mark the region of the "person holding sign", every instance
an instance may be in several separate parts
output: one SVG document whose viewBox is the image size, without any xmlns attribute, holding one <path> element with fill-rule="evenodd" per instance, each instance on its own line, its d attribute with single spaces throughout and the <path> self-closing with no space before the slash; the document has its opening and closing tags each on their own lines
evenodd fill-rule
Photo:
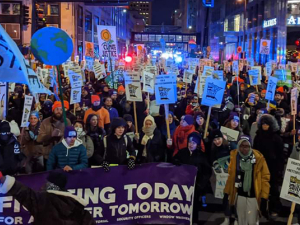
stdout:
<svg viewBox="0 0 300 225">
<path fill-rule="evenodd" d="M 197 132 L 193 132 L 187 136 L 187 140 L 188 138 L 188 143 L 186 148 L 180 150 L 178 154 L 173 158 L 173 162 L 175 165 L 186 164 L 196 166 L 198 170 L 195 187 L 194 201 L 193 216 L 193 224 L 198 222 L 198 218 L 200 207 L 201 206 L 199 200 L 200 196 L 202 196 L 202 205 L 206 204 L 205 201 L 205 195 L 208 187 L 207 186 L 209 183 L 209 179 L 211 176 L 212 171 L 205 154 L 202 148 L 202 139 L 201 135 Z"/>
<path fill-rule="evenodd" d="M 227 207 L 228 203 L 230 206 L 235 205 L 237 213 L 239 225 L 256 225 L 259 219 L 259 212 L 265 217 L 268 218 L 267 204 L 270 188 L 269 180 L 270 182 L 270 173 L 265 158 L 259 151 L 252 149 L 250 137 L 242 135 L 239 140 L 236 150 L 231 151 L 230 156 L 230 163 L 228 173 L 229 174 L 224 191 L 223 205 Z"/>
<path fill-rule="evenodd" d="M 279 197 L 279 179 L 283 171 L 284 165 L 284 160 L 283 141 L 278 133 L 279 129 L 278 123 L 274 117 L 268 114 L 263 114 L 258 123 L 258 130 L 253 143 L 253 147 L 259 151 L 263 154 L 266 160 L 271 176 L 270 185 L 271 183 L 270 196 L 270 210 L 272 215 L 276 216 L 280 212 L 281 208 L 281 203 Z"/>
</svg>

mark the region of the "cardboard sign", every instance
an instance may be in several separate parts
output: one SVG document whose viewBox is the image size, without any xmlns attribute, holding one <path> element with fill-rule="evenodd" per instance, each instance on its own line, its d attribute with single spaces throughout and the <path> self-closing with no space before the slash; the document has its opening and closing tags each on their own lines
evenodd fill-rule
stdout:
<svg viewBox="0 0 300 225">
<path fill-rule="evenodd" d="M 81 73 L 81 69 L 80 71 L 75 71 L 71 69 L 68 70 L 68 71 L 70 83 L 72 88 L 76 88 L 84 86 L 83 85 L 82 77 Z"/>
<path fill-rule="evenodd" d="M 270 48 L 271 40 L 261 39 L 260 46 L 260 54 L 262 54 L 269 55 L 270 51 Z"/>
<path fill-rule="evenodd" d="M 94 43 L 90 42 L 85 42 L 85 56 L 91 57 L 94 58 Z"/>
<path fill-rule="evenodd" d="M 223 97 L 226 84 L 226 82 L 225 81 L 215 80 L 211 78 L 207 78 L 206 81 L 203 95 L 201 104 L 204 105 L 208 106 L 212 106 L 217 105 L 222 103 Z"/>
<path fill-rule="evenodd" d="M 205 77 L 211 77 L 213 73 L 214 69 L 214 67 L 206 66 L 204 66 L 204 70 L 202 75 Z"/>
<path fill-rule="evenodd" d="M 118 44 L 116 34 L 116 26 L 106 26 L 98 25 L 97 28 L 98 37 L 99 47 L 100 53 L 99 51 L 99 56 L 106 58 L 118 58 Z"/>
<path fill-rule="evenodd" d="M 253 70 L 249 70 L 248 72 L 250 80 L 250 85 L 260 85 L 261 83 L 259 77 L 259 70 L 255 70 L 257 69 Z"/>
<path fill-rule="evenodd" d="M 291 72 L 292 71 L 283 69 L 279 69 L 274 71 L 274 77 L 278 78 L 278 82 L 277 85 L 279 86 L 283 86 L 292 87 L 292 79 Z"/>
<path fill-rule="evenodd" d="M 222 80 L 223 82 L 224 78 L 223 74 L 224 72 L 220 70 L 216 70 L 214 71 L 213 72 L 212 77 L 213 79 Z"/>
<path fill-rule="evenodd" d="M 143 90 L 144 92 L 148 92 L 152 94 L 154 93 L 154 83 L 155 75 L 151 73 L 144 71 L 143 72 Z"/>
<path fill-rule="evenodd" d="M 128 73 L 130 72 L 124 72 L 125 87 L 126 97 L 127 101 L 136 101 L 140 102 L 143 101 L 142 96 L 141 85 L 140 81 L 140 77 L 138 73 L 134 72 Z"/>
<path fill-rule="evenodd" d="M 268 78 L 268 82 L 267 89 L 265 99 L 272 101 L 274 100 L 275 93 L 276 91 L 276 87 L 278 79 L 275 77 L 271 76 Z"/>
<path fill-rule="evenodd" d="M 70 104 L 73 104 L 81 102 L 81 89 L 82 91 L 81 87 L 76 87 L 78 88 L 72 88 L 71 91 L 70 96 L 71 94 L 70 99 Z"/>
<path fill-rule="evenodd" d="M 93 69 L 95 74 L 95 77 L 99 79 L 102 79 L 106 77 L 106 73 L 104 64 L 100 64 L 100 62 L 98 61 L 94 61 Z"/>
<path fill-rule="evenodd" d="M 31 110 L 33 100 L 33 96 L 31 96 L 25 95 L 24 105 L 22 117 L 21 123 L 21 127 L 26 127 L 28 126 L 28 122 Z"/>
<path fill-rule="evenodd" d="M 190 84 L 192 83 L 193 77 L 194 72 L 191 70 L 186 70 L 184 71 L 183 82 Z"/>
<path fill-rule="evenodd" d="M 283 182 L 280 195 L 281 198 L 295 203 L 300 204 L 300 161 L 295 159 L 289 158 L 287 164 Z"/>
<path fill-rule="evenodd" d="M 291 115 L 297 115 L 297 106 L 298 94 L 298 90 L 297 88 L 293 88 L 291 91 Z"/>
<path fill-rule="evenodd" d="M 220 132 L 221 130 L 222 134 L 226 136 L 228 141 L 230 142 L 231 141 L 236 141 L 238 140 L 239 132 L 235 130 L 234 130 L 221 126 Z"/>
<path fill-rule="evenodd" d="M 169 75 L 162 75 L 156 76 L 155 81 L 155 89 L 156 103 L 157 105 L 166 104 L 172 104 L 176 102 L 177 100 L 177 89 L 176 87 L 177 83 L 176 79 L 176 75 L 171 74 Z"/>
</svg>

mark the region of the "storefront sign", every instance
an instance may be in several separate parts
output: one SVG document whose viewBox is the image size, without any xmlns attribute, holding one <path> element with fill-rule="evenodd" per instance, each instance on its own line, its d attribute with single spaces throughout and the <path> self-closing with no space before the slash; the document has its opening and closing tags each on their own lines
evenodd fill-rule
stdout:
<svg viewBox="0 0 300 225">
<path fill-rule="evenodd" d="M 288 15 L 287 18 L 287 26 L 295 26 L 300 25 L 300 16 L 290 15 Z"/>
<path fill-rule="evenodd" d="M 275 19 L 265 20 L 263 22 L 263 28 L 265 28 L 275 26 L 277 25 L 277 18 L 273 18 Z"/>
</svg>

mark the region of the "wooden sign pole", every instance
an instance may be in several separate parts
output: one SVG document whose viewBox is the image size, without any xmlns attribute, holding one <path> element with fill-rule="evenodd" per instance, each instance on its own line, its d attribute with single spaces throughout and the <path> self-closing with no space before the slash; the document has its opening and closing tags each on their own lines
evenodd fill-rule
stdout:
<svg viewBox="0 0 300 225">
<path fill-rule="evenodd" d="M 204 140 L 207 136 L 207 133 L 210 119 L 211 111 L 212 107 L 210 105 L 209 107 L 208 116 L 207 117 L 205 129 L 204 136 Z"/>
<path fill-rule="evenodd" d="M 138 125 L 137 118 L 136 107 L 136 103 L 134 100 L 133 105 L 134 113 L 135 127 L 135 133 L 138 134 Z"/>
</svg>

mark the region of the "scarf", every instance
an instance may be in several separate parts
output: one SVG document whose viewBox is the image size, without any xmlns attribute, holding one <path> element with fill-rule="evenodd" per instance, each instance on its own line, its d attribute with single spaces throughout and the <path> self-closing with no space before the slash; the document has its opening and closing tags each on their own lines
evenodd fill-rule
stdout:
<svg viewBox="0 0 300 225">
<path fill-rule="evenodd" d="M 46 188 L 47 192 L 48 190 L 61 191 L 60 187 L 50 182 L 47 182 Z"/>
<path fill-rule="evenodd" d="M 152 125 L 151 127 L 142 127 L 142 130 L 145 134 L 142 139 L 141 143 L 142 145 L 146 145 L 148 141 L 148 140 L 153 138 L 154 134 L 153 135 L 155 128 L 156 130 L 156 125 Z"/>
<path fill-rule="evenodd" d="M 183 142 L 185 137 L 185 133 L 186 133 L 192 129 L 194 125 L 189 125 L 185 127 L 179 126 L 178 129 L 179 127 L 178 138 L 179 142 Z"/>
<path fill-rule="evenodd" d="M 244 172 L 243 189 L 244 192 L 248 192 L 249 197 L 250 195 L 250 193 L 252 181 L 252 175 L 253 165 L 252 160 L 254 156 L 252 150 L 252 148 L 246 156 L 245 156 L 239 152 L 239 157 L 241 158 L 240 162 L 240 166 L 243 172 Z"/>
<path fill-rule="evenodd" d="M 91 107 L 93 111 L 97 112 L 100 108 L 101 110 L 101 104 L 98 106 L 91 105 L 93 106 Z"/>
</svg>

